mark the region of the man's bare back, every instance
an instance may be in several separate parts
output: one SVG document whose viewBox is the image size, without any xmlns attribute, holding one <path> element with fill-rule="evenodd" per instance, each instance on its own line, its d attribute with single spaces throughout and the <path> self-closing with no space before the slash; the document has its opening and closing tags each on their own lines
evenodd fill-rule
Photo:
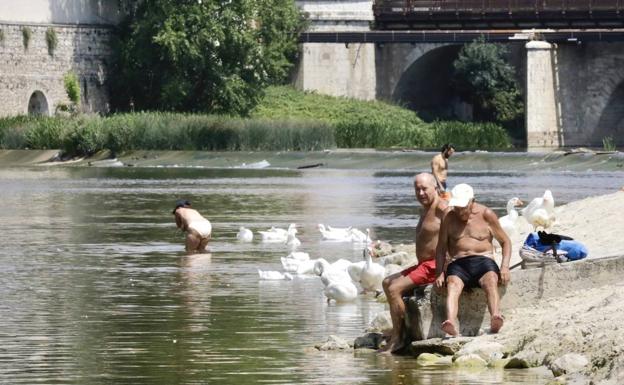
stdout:
<svg viewBox="0 0 624 385">
<path fill-rule="evenodd" d="M 441 184 L 445 185 L 447 179 L 448 167 L 448 159 L 444 158 L 442 154 L 436 154 L 432 159 L 431 163 L 432 173 Z"/>
<path fill-rule="evenodd" d="M 186 201 L 178 201 L 173 212 L 175 218 L 176 226 L 187 233 L 186 240 L 186 251 L 189 253 L 204 252 L 207 245 L 211 237 L 212 228 L 211 223 L 196 210 L 190 208 L 190 202 Z"/>
</svg>

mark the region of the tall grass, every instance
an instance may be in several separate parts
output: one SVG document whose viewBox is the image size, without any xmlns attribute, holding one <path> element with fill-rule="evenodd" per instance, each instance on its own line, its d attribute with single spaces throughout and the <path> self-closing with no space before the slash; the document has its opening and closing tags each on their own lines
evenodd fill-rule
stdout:
<svg viewBox="0 0 624 385">
<path fill-rule="evenodd" d="M 603 150 L 606 151 L 615 151 L 616 149 L 615 141 L 614 141 L 613 137 L 609 136 L 602 138 L 603 148 Z"/>
<path fill-rule="evenodd" d="M 335 147 L 334 129 L 324 122 L 297 120 L 242 119 L 224 116 L 183 114 L 154 112 L 150 113 L 119 114 L 107 117 L 87 116 L 55 118 L 12 117 L 0 119 L 0 148 L 31 148 L 35 149 L 60 148 L 66 153 L 72 155 L 90 155 L 102 149 L 108 149 L 115 153 L 136 149 L 153 150 L 232 150 L 255 151 L 259 150 L 274 151 L 288 150 L 309 151 Z"/>
</svg>

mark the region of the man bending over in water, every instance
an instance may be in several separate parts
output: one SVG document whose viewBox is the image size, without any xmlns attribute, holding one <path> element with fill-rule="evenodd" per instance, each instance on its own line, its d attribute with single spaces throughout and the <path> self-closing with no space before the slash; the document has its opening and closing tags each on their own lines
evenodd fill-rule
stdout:
<svg viewBox="0 0 624 385">
<path fill-rule="evenodd" d="M 404 340 L 404 321 L 405 305 L 402 297 L 405 292 L 417 286 L 432 283 L 435 279 L 435 255 L 441 221 L 445 213 L 448 209 L 445 201 L 440 198 L 437 189 L 437 183 L 432 174 L 422 173 L 416 176 L 414 180 L 415 196 L 423 208 L 419 221 L 416 227 L 416 253 L 418 260 L 418 265 L 412 266 L 398 273 L 386 277 L 383 282 L 383 287 L 390 309 L 393 327 L 389 342 L 382 351 L 388 353 L 393 353 L 403 348 Z"/>
<path fill-rule="evenodd" d="M 186 250 L 189 254 L 206 252 L 206 247 L 210 239 L 212 227 L 210 222 L 195 210 L 190 208 L 191 204 L 188 200 L 178 200 L 173 211 L 177 227 L 187 232 L 186 239 Z"/>
<path fill-rule="evenodd" d="M 496 214 L 490 209 L 474 201 L 474 193 L 472 187 L 466 184 L 459 184 L 452 189 L 449 205 L 451 209 L 442 221 L 436 255 L 437 266 L 436 279 L 435 283 L 437 288 L 442 288 L 446 280 L 447 292 L 447 318 L 441 325 L 442 331 L 456 337 L 459 333 L 457 318 L 459 297 L 464 287 L 475 287 L 479 286 L 485 291 L 488 307 L 491 317 L 491 333 L 497 333 L 503 325 L 503 318 L 499 308 L 499 302 L 498 281 L 507 286 L 510 280 L 510 273 L 509 266 L 511 254 L 511 241 L 500 225 Z M 498 240 L 502 248 L 502 261 L 500 270 L 493 258 L 493 247 L 492 242 L 493 236 Z M 445 276 L 443 263 L 448 253 L 454 261 L 448 265 Z"/>
</svg>

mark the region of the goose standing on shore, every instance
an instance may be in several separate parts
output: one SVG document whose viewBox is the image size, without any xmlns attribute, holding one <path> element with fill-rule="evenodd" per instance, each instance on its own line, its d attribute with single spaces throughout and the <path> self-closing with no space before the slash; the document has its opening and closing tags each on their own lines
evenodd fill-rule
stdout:
<svg viewBox="0 0 624 385">
<path fill-rule="evenodd" d="M 555 215 L 554 206 L 555 208 L 554 198 L 550 190 L 545 190 L 543 197 L 534 198 L 527 207 L 521 210 L 522 215 L 536 230 L 539 226 L 545 229 L 549 228 L 555 221 Z"/>
<path fill-rule="evenodd" d="M 516 222 L 519 216 L 518 210 L 517 212 L 516 207 L 521 205 L 522 207 L 523 203 L 519 198 L 515 197 L 509 200 L 506 207 L 507 215 L 499 218 L 499 222 L 504 231 L 511 237 L 512 235 L 516 233 Z"/>
</svg>

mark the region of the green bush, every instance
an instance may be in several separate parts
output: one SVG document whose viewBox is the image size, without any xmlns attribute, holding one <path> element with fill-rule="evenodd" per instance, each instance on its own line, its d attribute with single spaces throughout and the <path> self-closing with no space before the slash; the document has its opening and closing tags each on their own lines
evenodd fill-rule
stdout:
<svg viewBox="0 0 624 385">
<path fill-rule="evenodd" d="M 76 75 L 73 71 L 68 71 L 64 76 L 64 85 L 66 93 L 70 101 L 77 107 L 80 102 L 80 87 L 78 79 Z"/>
</svg>

